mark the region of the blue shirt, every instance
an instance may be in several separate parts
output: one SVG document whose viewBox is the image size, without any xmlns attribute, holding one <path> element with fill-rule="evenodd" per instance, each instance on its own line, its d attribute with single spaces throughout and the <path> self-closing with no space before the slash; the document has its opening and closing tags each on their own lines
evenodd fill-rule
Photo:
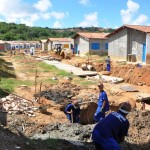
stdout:
<svg viewBox="0 0 150 150">
<path fill-rule="evenodd" d="M 67 105 L 65 109 L 66 114 L 68 110 L 69 113 L 72 109 L 73 113 L 73 117 L 76 117 L 80 115 L 80 107 L 75 108 L 73 104 L 71 103 Z"/>
<path fill-rule="evenodd" d="M 104 101 L 106 101 L 106 106 L 105 104 L 104 110 L 107 111 L 109 110 L 109 104 L 107 95 L 105 91 L 101 91 L 103 92 L 100 92 L 98 102 L 98 107 L 102 107 Z"/>
<path fill-rule="evenodd" d="M 94 128 L 92 135 L 93 140 L 97 142 L 98 142 L 100 138 L 98 137 L 101 137 L 107 139 L 112 138 L 116 140 L 117 142 L 121 141 L 124 136 L 127 136 L 128 131 L 129 127 L 129 121 L 124 117 L 123 116 L 120 112 L 113 112 L 111 113 L 98 123 L 96 125 Z"/>
</svg>

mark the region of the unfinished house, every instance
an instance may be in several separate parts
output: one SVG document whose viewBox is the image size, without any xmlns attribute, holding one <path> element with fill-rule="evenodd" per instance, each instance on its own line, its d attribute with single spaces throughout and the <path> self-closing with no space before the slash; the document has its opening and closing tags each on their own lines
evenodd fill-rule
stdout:
<svg viewBox="0 0 150 150">
<path fill-rule="evenodd" d="M 95 54 L 100 54 L 107 53 L 108 51 L 108 44 L 106 35 L 109 35 L 106 33 L 78 33 L 73 37 L 74 41 L 74 53 L 77 54 L 88 54 L 86 53 Z"/>
<path fill-rule="evenodd" d="M 48 50 L 50 51 L 51 50 L 56 49 L 60 47 L 62 49 L 71 49 L 71 44 L 73 43 L 71 39 L 69 38 L 49 38 L 47 41 Z"/>
<path fill-rule="evenodd" d="M 45 38 L 44 40 L 40 40 L 41 47 L 42 51 L 48 50 L 47 41 Z"/>
<path fill-rule="evenodd" d="M 108 50 L 108 54 L 113 58 L 134 62 L 145 63 L 150 64 L 150 26 L 131 25 L 124 25 L 119 28 L 115 30 L 111 33 L 108 36 L 107 34 L 109 47 Z"/>
</svg>

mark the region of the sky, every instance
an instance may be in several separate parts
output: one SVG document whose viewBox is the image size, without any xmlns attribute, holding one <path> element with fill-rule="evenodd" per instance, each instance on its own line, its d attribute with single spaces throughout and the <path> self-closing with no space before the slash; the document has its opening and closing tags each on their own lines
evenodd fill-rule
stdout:
<svg viewBox="0 0 150 150">
<path fill-rule="evenodd" d="M 0 0 L 0 21 L 9 23 L 13 22 L 19 24 L 25 24 L 28 26 L 49 27 L 50 28 L 62 28 L 83 27 L 90 27 L 95 26 L 93 27 L 114 28 L 118 28 L 124 24 L 145 25 L 150 25 L 150 0 Z"/>
</svg>

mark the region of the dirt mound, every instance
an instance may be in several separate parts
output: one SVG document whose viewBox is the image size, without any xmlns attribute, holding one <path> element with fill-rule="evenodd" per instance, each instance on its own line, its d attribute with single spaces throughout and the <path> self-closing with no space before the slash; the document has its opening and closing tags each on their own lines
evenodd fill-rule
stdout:
<svg viewBox="0 0 150 150">
<path fill-rule="evenodd" d="M 138 111 L 134 111 L 134 112 L 129 114 L 128 119 L 129 117 L 130 126 L 129 131 L 129 135 L 126 139 L 126 141 L 130 143 L 130 149 L 134 149 L 135 146 L 131 145 L 133 144 L 138 145 L 138 148 L 142 150 L 149 150 L 150 146 L 150 122 L 149 120 L 150 116 L 150 112 L 142 111 L 144 112 Z"/>
<path fill-rule="evenodd" d="M 111 73 L 112 76 L 120 77 L 124 79 L 126 81 L 124 82 L 131 83 L 137 85 L 145 85 L 150 86 L 150 66 L 140 66 L 140 67 L 136 65 L 123 65 L 119 66 L 113 66 Z"/>
</svg>

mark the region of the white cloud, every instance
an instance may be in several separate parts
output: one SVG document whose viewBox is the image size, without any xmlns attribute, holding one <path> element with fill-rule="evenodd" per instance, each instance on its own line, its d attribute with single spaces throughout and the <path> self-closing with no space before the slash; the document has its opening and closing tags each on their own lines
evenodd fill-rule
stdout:
<svg viewBox="0 0 150 150">
<path fill-rule="evenodd" d="M 85 17 L 84 21 L 80 22 L 78 25 L 78 26 L 85 27 L 96 26 L 94 27 L 98 26 L 98 19 L 97 12 L 93 12 L 95 13 L 92 13 L 85 15 Z"/>
<path fill-rule="evenodd" d="M 56 21 L 55 23 L 54 21 L 53 28 L 61 28 L 63 26 L 60 21 Z"/>
<path fill-rule="evenodd" d="M 35 4 L 33 5 L 36 9 L 42 12 L 44 12 L 48 10 L 52 5 L 51 1 L 49 0 L 40 0 Z"/>
<path fill-rule="evenodd" d="M 63 12 L 48 12 L 50 13 L 45 13 L 41 14 L 42 18 L 45 18 L 43 19 L 47 20 L 51 18 L 54 18 L 58 20 L 60 20 L 66 17 L 68 14 L 67 14 Z"/>
<path fill-rule="evenodd" d="M 51 12 L 51 14 L 50 15 L 56 19 L 63 19 L 65 17 L 65 13 L 63 12 Z"/>
<path fill-rule="evenodd" d="M 138 24 L 136 25 L 141 24 L 142 24 L 148 20 L 148 17 L 146 15 L 142 14 L 135 20 L 134 20 L 133 24 Z"/>
<path fill-rule="evenodd" d="M 68 16 L 68 12 L 61 12 L 51 11 L 53 12 L 48 11 L 48 8 L 52 6 L 50 0 L 39 0 L 37 3 L 33 4 L 27 2 L 23 0 L 12 0 L 14 1 L 6 0 L 0 0 L 1 4 L 0 5 L 0 20 L 1 18 L 6 22 L 23 23 L 29 26 L 33 26 L 37 20 L 43 19 L 47 20 L 53 18 L 57 20 L 60 20 Z M 41 3 L 41 7 L 40 5 Z"/>
<path fill-rule="evenodd" d="M 131 0 L 128 0 L 127 4 L 127 8 L 128 9 L 124 10 L 125 9 L 121 10 L 121 15 L 123 24 L 141 24 L 145 23 L 148 19 L 148 18 L 147 16 L 142 14 L 140 15 L 136 18 L 135 17 L 136 14 L 138 13 L 140 6 L 139 4 Z"/>
<path fill-rule="evenodd" d="M 89 0 L 79 0 L 79 3 L 83 5 L 87 5 L 89 2 Z"/>
<path fill-rule="evenodd" d="M 25 23 L 27 25 L 31 24 L 32 26 L 34 22 L 35 21 L 39 19 L 39 17 L 35 11 L 34 13 L 34 8 L 27 3 L 26 3 L 22 0 L 12 0 L 14 1 L 6 0 L 1 0 L 0 11 L 0 16 L 2 16 L 4 21 L 8 22 L 21 23 Z"/>
<path fill-rule="evenodd" d="M 29 26 L 33 26 L 35 21 L 39 19 L 39 18 L 38 14 L 34 14 L 32 15 L 28 18 L 22 18 L 20 19 L 20 23 L 25 24 Z"/>
</svg>

